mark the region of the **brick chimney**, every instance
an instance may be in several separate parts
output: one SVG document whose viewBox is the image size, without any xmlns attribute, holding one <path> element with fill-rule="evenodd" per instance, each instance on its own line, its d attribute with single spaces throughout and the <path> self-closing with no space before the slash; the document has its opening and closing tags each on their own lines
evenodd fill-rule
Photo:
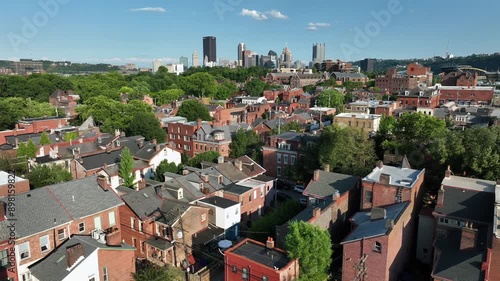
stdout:
<svg viewBox="0 0 500 281">
<path fill-rule="evenodd" d="M 320 170 L 318 169 L 319 170 L 315 170 L 313 176 L 313 181 L 317 181 L 316 182 L 319 180 L 320 176 Z"/>
<path fill-rule="evenodd" d="M 202 123 L 202 119 L 199 119 L 198 117 L 197 121 L 196 130 L 197 130 L 201 127 Z"/>
<path fill-rule="evenodd" d="M 316 218 L 320 217 L 321 213 L 321 208 L 315 208 L 313 211 L 313 217 Z"/>
<path fill-rule="evenodd" d="M 460 245 L 460 250 L 472 249 L 476 248 L 477 239 L 478 233 L 477 229 L 474 229 L 472 223 L 468 222 L 467 222 L 465 227 L 463 228 L 462 229 Z"/>
<path fill-rule="evenodd" d="M 83 256 L 83 248 L 82 244 L 79 243 L 72 246 L 66 248 L 66 252 L 67 266 L 69 268 L 71 268 L 79 258 Z"/>
<path fill-rule="evenodd" d="M 241 172 L 242 168 L 242 161 L 240 160 L 235 160 L 235 165 Z"/>
<path fill-rule="evenodd" d="M 157 144 L 157 140 L 156 139 L 152 139 L 152 144 L 155 145 Z"/>
<path fill-rule="evenodd" d="M 323 168 L 325 172 L 330 172 L 330 165 L 328 164 L 324 164 Z"/>
<path fill-rule="evenodd" d="M 0 221 L 2 221 L 6 220 L 6 212 L 7 204 L 5 202 L 1 201 L 0 202 Z"/>
<path fill-rule="evenodd" d="M 388 174 L 383 173 L 381 174 L 380 175 L 379 180 L 380 184 L 384 184 L 389 185 L 391 180 L 391 176 Z"/>
<path fill-rule="evenodd" d="M 217 163 L 219 164 L 223 164 L 224 162 L 224 156 L 219 156 L 217 159 Z"/>
<path fill-rule="evenodd" d="M 445 178 L 450 178 L 451 176 L 451 172 L 450 165 L 448 165 L 447 170 L 445 172 Z"/>
<path fill-rule="evenodd" d="M 272 237 L 268 237 L 268 238 L 266 242 L 266 248 L 269 249 L 274 249 L 275 243 Z"/>
<path fill-rule="evenodd" d="M 146 186 L 146 182 L 144 178 L 140 180 L 137 184 L 137 190 L 141 190 L 145 188 Z"/>
<path fill-rule="evenodd" d="M 155 146 L 155 150 L 156 152 L 160 152 L 161 150 L 161 146 L 157 144 Z"/>
<path fill-rule="evenodd" d="M 112 231 L 106 234 L 106 245 L 111 247 L 115 246 L 121 246 L 121 233 L 116 227 L 116 231 L 115 229 Z"/>
<path fill-rule="evenodd" d="M 445 193 L 444 188 L 442 185 L 440 189 L 438 192 L 437 203 L 437 207 L 442 207 L 444 203 L 444 197 Z"/>
<path fill-rule="evenodd" d="M 107 181 L 107 178 L 105 176 L 99 175 L 97 178 L 97 182 L 100 187 L 105 191 L 108 191 L 109 187 L 110 187 Z"/>
</svg>

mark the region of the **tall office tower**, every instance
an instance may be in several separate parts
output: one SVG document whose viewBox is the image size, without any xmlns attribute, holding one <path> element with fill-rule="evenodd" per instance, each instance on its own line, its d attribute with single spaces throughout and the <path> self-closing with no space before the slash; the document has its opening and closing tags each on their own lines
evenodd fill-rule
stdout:
<svg viewBox="0 0 500 281">
<path fill-rule="evenodd" d="M 182 55 L 179 59 L 179 64 L 185 65 L 184 66 L 184 70 L 187 70 L 188 68 L 188 58 L 183 56 Z"/>
<path fill-rule="evenodd" d="M 238 61 L 238 66 L 243 66 L 243 53 L 246 49 L 245 43 L 239 43 L 238 46 L 238 57 L 237 55 Z"/>
<path fill-rule="evenodd" d="M 216 38 L 212 36 L 208 36 L 203 38 L 203 56 L 204 58 L 208 58 L 208 62 L 212 62 L 215 63 L 217 62 L 216 45 Z"/>
<path fill-rule="evenodd" d="M 192 66 L 195 67 L 199 67 L 199 57 L 197 51 L 195 50 L 192 55 Z"/>
<path fill-rule="evenodd" d="M 158 70 L 161 65 L 162 67 L 162 61 L 159 59 L 154 59 L 153 61 L 153 65 L 152 69 L 153 73 L 156 73 Z"/>
<path fill-rule="evenodd" d="M 287 46 L 283 49 L 282 53 L 280 63 L 284 65 L 286 67 L 291 67 L 292 63 L 293 64 L 292 58 L 292 53 L 290 49 L 289 50 Z"/>
<path fill-rule="evenodd" d="M 325 59 L 325 54 L 326 44 L 324 43 L 314 43 L 313 45 L 312 58 L 312 62 L 316 63 L 320 63 L 324 61 Z"/>
<path fill-rule="evenodd" d="M 368 72 L 373 72 L 375 68 L 376 59 L 374 59 L 366 58 L 360 62 L 360 65 L 361 71 Z"/>
</svg>

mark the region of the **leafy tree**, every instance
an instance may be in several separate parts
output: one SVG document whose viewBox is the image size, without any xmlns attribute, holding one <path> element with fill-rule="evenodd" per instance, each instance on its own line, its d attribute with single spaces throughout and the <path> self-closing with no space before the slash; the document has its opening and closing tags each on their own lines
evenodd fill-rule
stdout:
<svg viewBox="0 0 500 281">
<path fill-rule="evenodd" d="M 120 88 L 119 92 L 122 93 L 126 93 L 130 94 L 134 92 L 135 91 L 131 88 L 132 87 L 124 86 Z"/>
<path fill-rule="evenodd" d="M 303 87 L 304 92 L 311 93 L 311 94 L 315 93 L 316 89 L 316 86 L 314 85 L 307 85 Z"/>
<path fill-rule="evenodd" d="M 167 89 L 169 90 L 165 90 L 155 93 L 153 93 L 152 96 L 156 100 L 156 104 L 159 105 L 168 104 L 179 99 L 180 97 L 184 95 L 184 91 L 180 89 Z"/>
<path fill-rule="evenodd" d="M 250 236 L 253 239 L 263 242 L 267 241 L 267 237 L 274 235 L 275 231 L 275 226 L 282 225 L 299 213 L 303 208 L 300 203 L 295 200 L 288 200 L 267 214 L 261 217 L 257 220 L 253 222 L 249 230 Z"/>
<path fill-rule="evenodd" d="M 63 137 L 65 141 L 70 141 L 74 140 L 78 138 L 78 132 L 74 131 L 75 132 L 66 132 Z"/>
<path fill-rule="evenodd" d="M 205 121 L 209 121 L 212 120 L 212 119 L 208 110 L 202 103 L 197 100 L 188 100 L 183 102 L 181 106 L 179 108 L 177 115 L 185 117 L 189 121 L 196 121 L 197 119 L 201 119 Z"/>
<path fill-rule="evenodd" d="M 214 151 L 208 151 L 196 155 L 196 156 L 188 160 L 187 160 L 186 164 L 187 166 L 196 167 L 200 167 L 201 163 L 204 162 L 215 162 L 215 161 L 220 155 L 218 152 Z"/>
<path fill-rule="evenodd" d="M 42 146 L 51 144 L 51 141 L 46 132 L 45 131 L 43 132 L 42 133 L 40 137 L 39 144 L 42 145 Z"/>
<path fill-rule="evenodd" d="M 303 130 L 301 126 L 298 122 L 293 121 L 288 123 L 287 123 L 280 126 L 278 130 L 278 128 L 275 128 L 270 131 L 270 135 L 275 135 L 282 134 L 282 133 L 294 131 L 295 132 L 302 132 Z"/>
<path fill-rule="evenodd" d="M 260 149 L 262 145 L 260 138 L 253 130 L 249 130 L 239 129 L 232 138 L 232 141 L 229 147 L 230 149 L 230 158 L 237 158 L 241 156 L 246 155 L 256 160 L 257 156 L 260 152 Z"/>
<path fill-rule="evenodd" d="M 326 280 L 328 276 L 328 271 L 332 261 L 332 256 L 333 252 L 332 248 L 332 244 L 329 232 L 318 227 L 303 221 L 292 221 L 289 226 L 289 232 L 286 237 L 286 247 L 289 257 L 293 259 L 298 258 L 300 266 L 300 280 L 311 281 Z"/>
<path fill-rule="evenodd" d="M 336 108 L 340 107 L 344 105 L 344 95 L 340 92 L 331 88 L 320 93 L 317 99 L 318 105 L 319 106 L 332 108 Z"/>
<path fill-rule="evenodd" d="M 154 265 L 148 265 L 148 266 L 140 270 L 133 274 L 134 281 L 183 281 L 184 279 L 183 274 L 181 270 L 175 267 L 171 266 L 165 267 L 161 267 Z"/>
<path fill-rule="evenodd" d="M 376 160 L 376 158 L 373 141 L 369 140 L 365 133 L 361 130 L 349 127 L 343 128 L 335 124 L 325 128 L 320 138 L 319 154 L 320 164 L 330 164 L 332 171 L 340 173 L 360 176 L 364 176 L 372 170 Z"/>
<path fill-rule="evenodd" d="M 26 145 L 26 156 L 29 158 L 35 158 L 37 150 L 38 150 L 36 145 L 35 144 L 32 139 L 29 139 Z"/>
<path fill-rule="evenodd" d="M 267 83 L 259 79 L 255 78 L 245 84 L 244 89 L 250 96 L 262 96 L 263 92 L 267 89 Z"/>
<path fill-rule="evenodd" d="M 217 88 L 216 95 L 215 93 L 214 99 L 219 100 L 225 100 L 229 98 L 234 93 L 238 92 L 238 90 L 237 86 L 233 83 L 229 81 L 225 81 L 224 83 L 218 85 Z"/>
<path fill-rule="evenodd" d="M 133 159 L 130 150 L 126 147 L 122 149 L 121 158 L 121 160 L 119 166 L 119 173 L 121 178 L 122 178 L 124 186 L 128 187 L 132 187 L 133 186 L 135 177 L 132 173 L 133 165 Z"/>
<path fill-rule="evenodd" d="M 26 176 L 26 178 L 29 179 L 31 188 L 34 189 L 58 183 L 66 182 L 72 180 L 72 176 L 70 172 L 65 169 L 64 166 L 58 165 L 36 165 Z"/>
<path fill-rule="evenodd" d="M 199 73 L 195 73 L 187 77 L 183 77 L 181 81 L 182 88 L 187 94 L 192 95 L 199 97 L 213 97 L 217 90 L 217 85 L 214 76 L 208 73 L 201 72 Z"/>
<path fill-rule="evenodd" d="M 153 113 L 147 112 L 139 112 L 134 114 L 132 119 L 129 124 L 128 128 L 125 129 L 126 134 L 131 136 L 138 135 L 144 136 L 146 140 L 156 139 L 157 141 L 162 143 L 166 141 L 166 133 L 161 127 L 159 120 L 155 117 Z"/>
<path fill-rule="evenodd" d="M 168 162 L 167 160 L 163 160 L 158 166 L 156 169 L 156 180 L 161 181 L 161 182 L 165 181 L 165 178 L 163 174 L 166 172 L 174 173 L 178 173 L 179 172 L 179 168 L 176 164 L 172 162 Z"/>
<path fill-rule="evenodd" d="M 0 99 L 0 130 L 13 129 L 17 121 L 23 118 L 31 118 L 49 116 L 55 116 L 55 109 L 48 103 L 41 103 L 30 99 L 30 98 L 10 97 L 8 98 Z"/>
<path fill-rule="evenodd" d="M 492 128 L 472 128 L 461 132 L 461 141 L 451 146 L 455 151 L 460 151 L 462 155 L 461 159 L 457 162 L 462 164 L 461 169 L 469 176 L 473 176 L 477 178 L 492 180 L 494 181 L 500 178 L 500 130 L 497 126 Z M 449 161 L 449 163 L 458 163 Z M 450 141 L 446 142 L 450 145 Z"/>
</svg>

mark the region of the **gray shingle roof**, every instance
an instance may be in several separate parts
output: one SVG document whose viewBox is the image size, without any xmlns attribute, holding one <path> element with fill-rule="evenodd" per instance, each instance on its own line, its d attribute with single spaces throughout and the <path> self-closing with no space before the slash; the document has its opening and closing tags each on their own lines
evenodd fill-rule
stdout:
<svg viewBox="0 0 500 281">
<path fill-rule="evenodd" d="M 200 200 L 200 202 L 215 206 L 225 209 L 238 204 L 240 203 L 236 202 L 235 202 L 231 200 L 217 196 L 212 197 Z"/>
<path fill-rule="evenodd" d="M 224 189 L 224 192 L 232 193 L 234 194 L 241 195 L 247 192 L 252 190 L 252 188 L 235 184 L 229 186 Z"/>
<path fill-rule="evenodd" d="M 12 216 L 8 213 L 6 218 L 13 219 L 17 219 L 16 226 L 16 233 L 18 238 L 27 237 L 36 233 L 40 232 L 69 223 L 71 219 L 63 208 L 53 196 L 48 188 L 39 188 L 26 193 L 16 195 L 16 210 Z M 0 198 L 1 201 L 8 203 L 7 198 Z"/>
<path fill-rule="evenodd" d="M 152 159 L 158 153 L 156 150 L 156 145 L 151 142 L 148 142 L 134 154 L 134 157 L 137 158 L 148 161 Z M 158 144 L 160 151 L 165 148 L 166 144 Z"/>
<path fill-rule="evenodd" d="M 97 184 L 97 176 L 90 176 L 85 178 L 49 186 L 45 187 L 50 190 L 67 211 L 71 217 L 75 219 L 89 216 L 103 211 L 109 209 L 120 206 L 124 204 L 117 194 L 111 190 L 105 191 Z"/>
<path fill-rule="evenodd" d="M 128 250 L 134 250 L 134 248 L 126 244 L 122 244 L 121 246 L 115 246 L 111 247 L 104 244 L 100 244 L 89 236 L 83 236 L 75 235 L 62 244 L 54 251 L 38 262 L 29 267 L 31 274 L 37 279 L 41 281 L 59 281 L 63 280 L 82 264 L 82 261 L 73 266 L 70 271 L 67 268 L 67 263 L 66 248 L 79 244 L 83 245 L 83 257 L 88 258 L 91 254 L 100 249 L 119 251 Z"/>
<path fill-rule="evenodd" d="M 155 186 L 147 186 L 141 190 L 124 195 L 121 196 L 123 200 L 127 205 L 135 214 L 141 218 L 148 217 L 160 209 L 162 203 L 162 199 L 158 196 L 155 190 Z"/>
<path fill-rule="evenodd" d="M 338 191 L 341 195 L 350 190 L 355 188 L 360 179 L 355 176 L 329 172 L 319 170 L 319 177 L 318 181 L 311 180 L 308 185 L 304 191 L 304 195 L 322 198 L 326 197 L 330 197 Z"/>
<path fill-rule="evenodd" d="M 355 229 L 340 243 L 343 244 L 367 238 L 381 236 L 386 234 L 392 229 L 387 226 L 387 221 L 390 219 L 394 220 L 395 225 L 397 223 L 401 215 L 406 209 L 409 204 L 409 202 L 402 203 L 391 205 L 384 208 L 386 211 L 386 219 L 371 220 L 371 212 L 359 212 L 354 215 L 350 220 L 357 225 Z"/>
<path fill-rule="evenodd" d="M 120 161 L 120 155 L 122 150 L 120 148 L 119 150 L 115 150 L 108 153 L 107 152 L 103 152 L 87 156 L 85 156 L 81 157 L 81 165 L 87 170 L 91 170 L 96 169 L 101 167 L 105 164 L 110 165 L 121 162 Z"/>
</svg>

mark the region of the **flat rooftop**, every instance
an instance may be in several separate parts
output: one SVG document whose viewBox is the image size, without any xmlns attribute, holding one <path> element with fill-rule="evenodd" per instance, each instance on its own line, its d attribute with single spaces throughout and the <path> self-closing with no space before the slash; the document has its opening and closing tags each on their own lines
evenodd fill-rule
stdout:
<svg viewBox="0 0 500 281">
<path fill-rule="evenodd" d="M 290 260 L 285 252 L 268 249 L 264 245 L 258 244 L 250 240 L 246 240 L 246 241 L 230 251 L 235 254 L 249 259 L 253 261 L 271 268 L 276 268 L 280 269 L 286 266 L 290 261 Z"/>
<path fill-rule="evenodd" d="M 471 178 L 455 176 L 452 175 L 448 178 L 444 178 L 442 182 L 443 185 L 460 188 L 483 192 L 489 192 L 493 193 L 495 190 L 496 182 L 487 180 Z"/>
<path fill-rule="evenodd" d="M 379 167 L 375 167 L 372 172 L 363 179 L 363 181 L 380 182 L 380 178 L 381 174 L 386 174 L 390 175 L 390 185 L 401 186 L 411 188 L 416 181 L 419 177 L 423 170 L 418 170 L 406 168 L 402 168 L 391 166 L 384 165 L 380 169 Z"/>
<path fill-rule="evenodd" d="M 375 114 L 368 114 L 350 113 L 342 113 L 337 115 L 334 117 L 345 118 L 350 118 L 354 116 L 357 119 L 377 119 L 381 118 L 381 115 Z"/>
</svg>

